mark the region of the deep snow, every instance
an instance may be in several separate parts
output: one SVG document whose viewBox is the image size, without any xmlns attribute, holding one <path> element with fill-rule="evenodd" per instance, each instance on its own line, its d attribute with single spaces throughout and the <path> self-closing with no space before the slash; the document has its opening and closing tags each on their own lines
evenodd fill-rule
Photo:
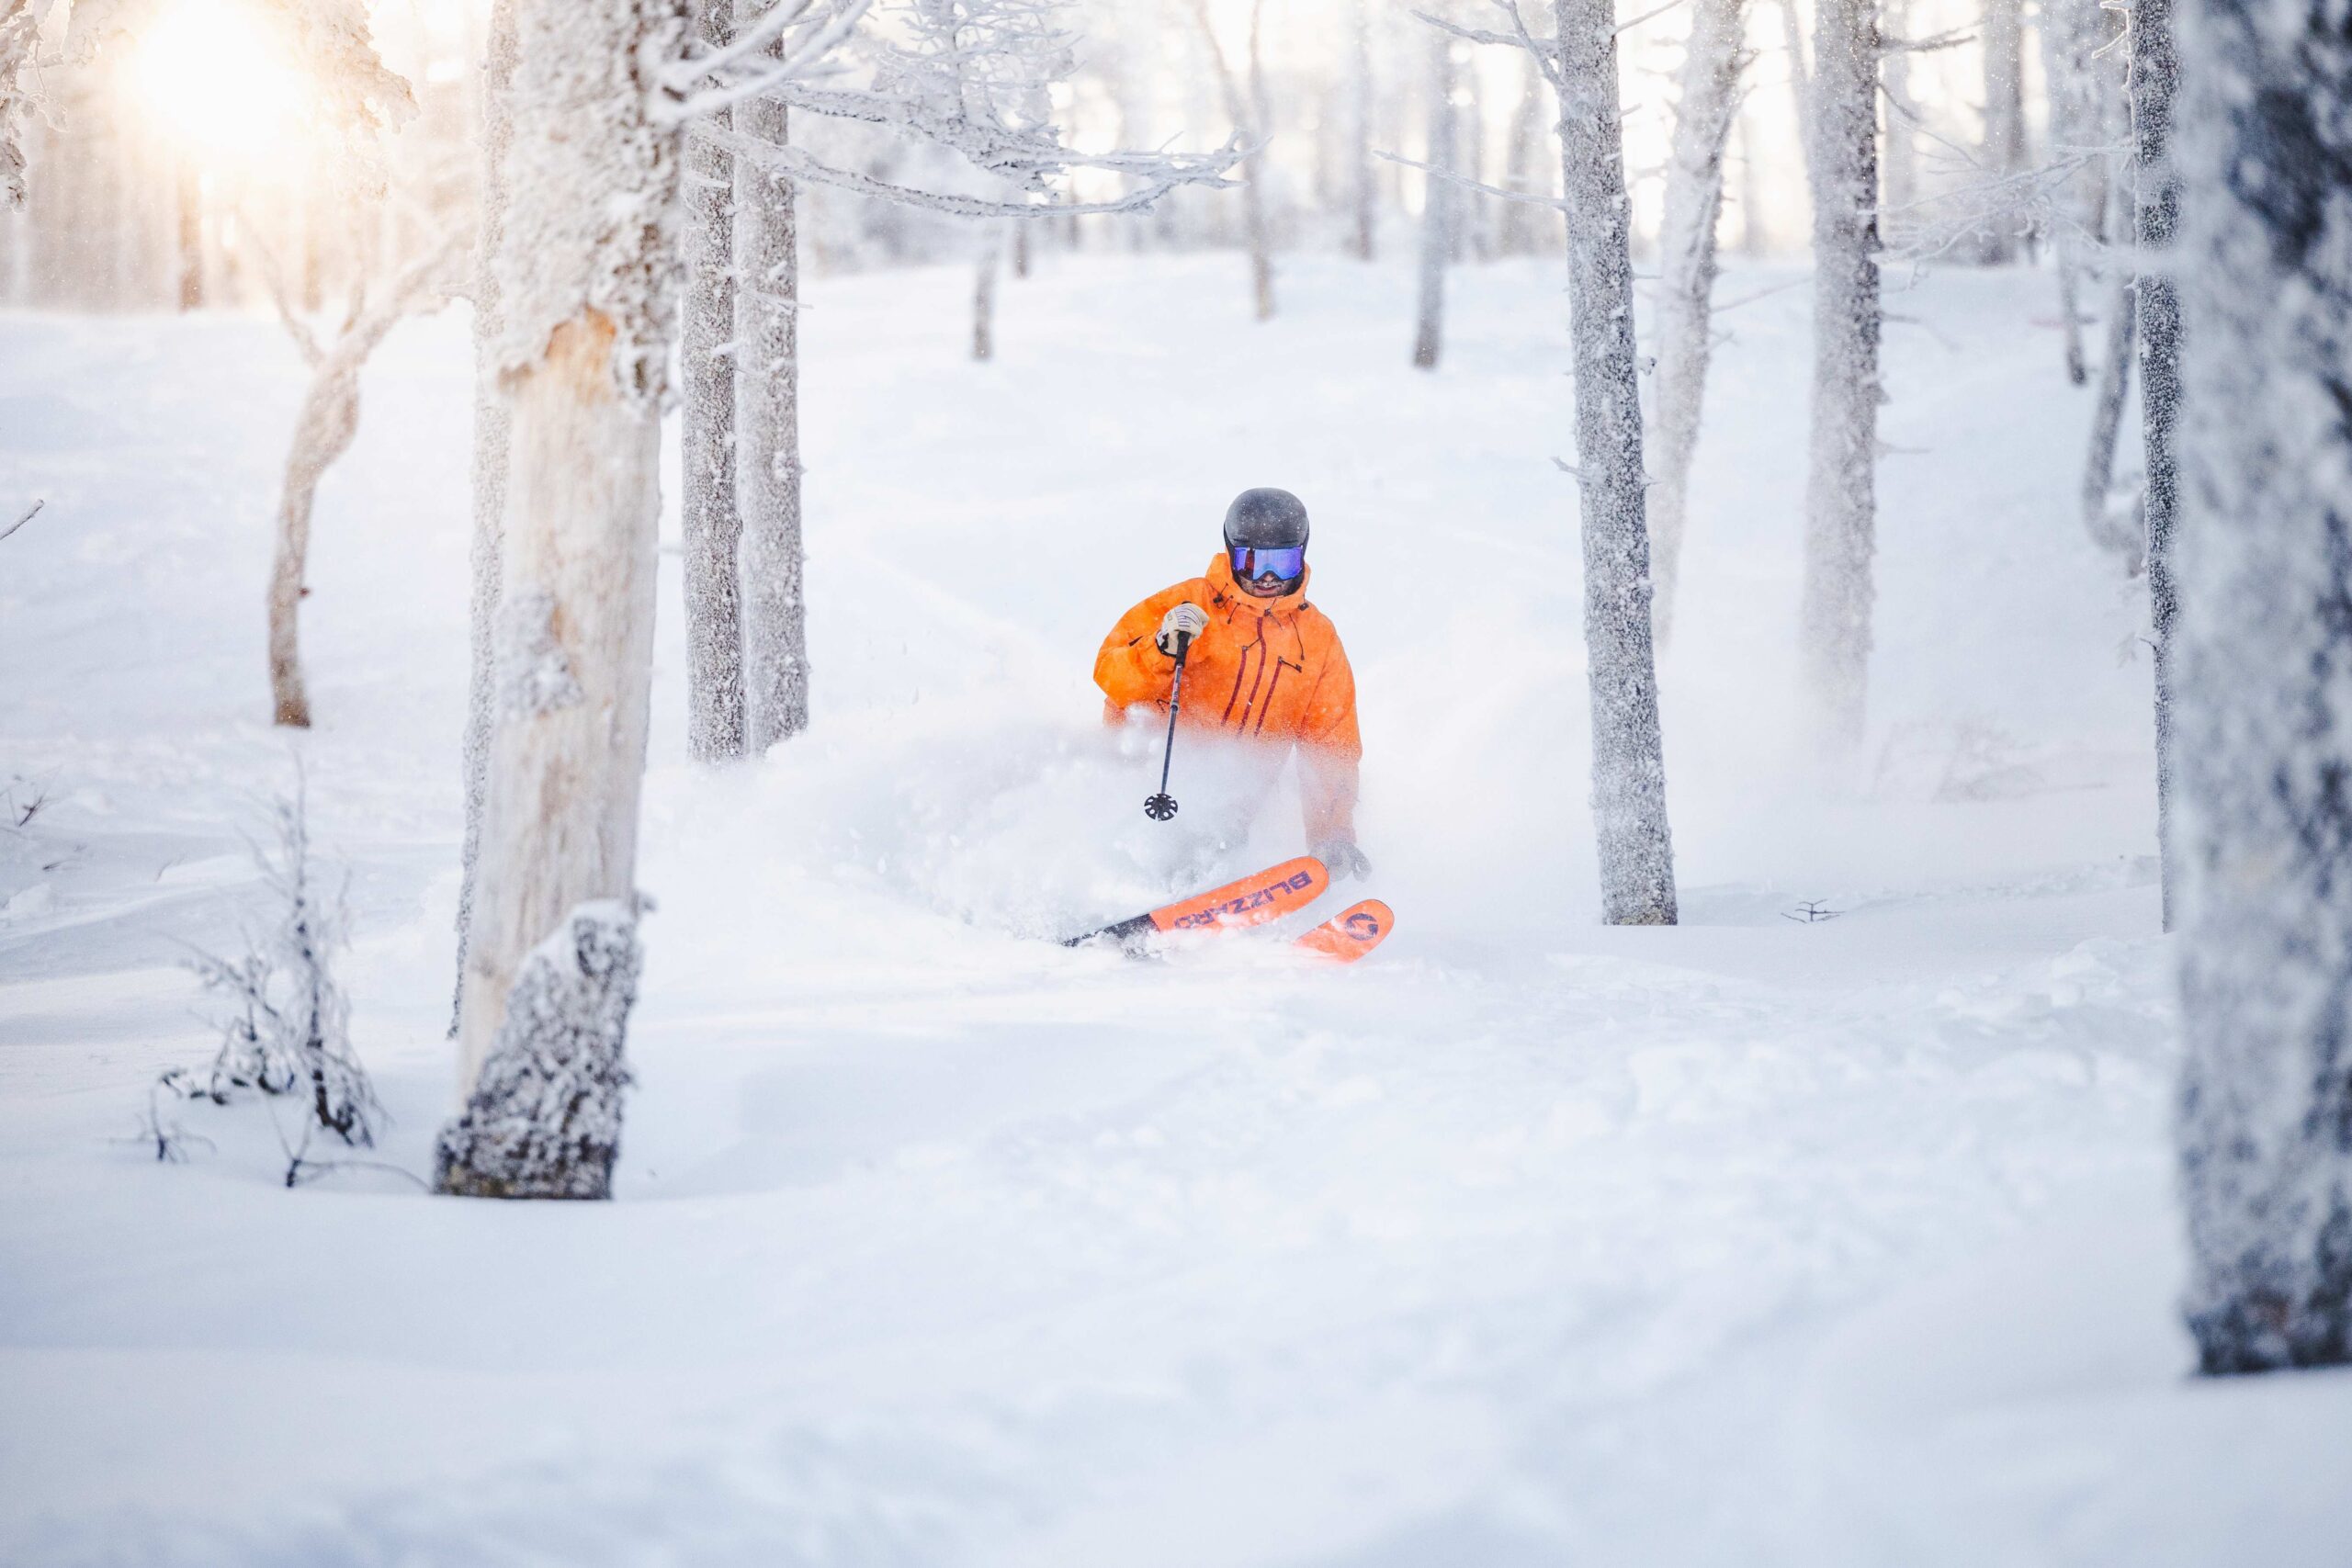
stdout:
<svg viewBox="0 0 2352 1568">
<path fill-rule="evenodd" d="M 2143 594 L 2083 537 L 2072 499 L 2089 398 L 2065 387 L 2046 276 L 1950 272 L 1892 297 L 1880 564 L 1871 744 L 1850 767 L 1806 756 L 1790 731 L 1808 341 L 1798 274 L 1730 272 L 1662 705 L 1685 926 L 1632 932 L 1595 925 L 1582 667 L 1563 302 L 1555 266 L 1458 272 L 1443 369 L 1410 370 L 1408 271 L 1295 261 L 1276 322 L 1251 325 L 1240 259 L 1060 259 L 1001 292 L 996 363 L 963 361 L 968 275 L 956 268 L 818 282 L 803 321 L 815 728 L 757 766 L 710 777 L 686 764 L 675 557 L 666 557 L 642 881 L 655 898 L 617 1202 L 584 1208 L 435 1201 L 373 1170 L 287 1192 L 263 1108 L 178 1111 L 213 1147 L 164 1168 L 131 1138 L 152 1075 L 208 1051 L 176 942 L 225 946 L 254 886 L 239 838 L 301 758 L 320 839 L 352 872 L 356 1037 L 398 1122 L 381 1157 L 420 1173 L 454 1086 L 447 1018 L 463 685 L 468 376 L 462 318 L 406 328 L 369 368 L 359 444 L 323 485 L 304 642 L 319 730 L 293 741 L 267 728 L 261 606 L 276 475 L 301 373 L 266 321 L 0 317 L 0 511 L 39 494 L 49 508 L 0 551 L 0 790 L 37 811 L 0 852 L 0 1562 L 1142 1564 L 2342 1562 L 2352 1533 L 2352 1379 L 2188 1382 L 2165 1127 L 2177 1052 L 2154 888 Z M 1181 860 L 1142 817 L 1158 737 L 1105 735 L 1088 673 L 1096 638 L 1130 601 L 1201 568 L 1229 493 L 1262 482 L 1296 490 L 1317 513 L 1315 594 L 1346 637 L 1363 694 L 1365 845 L 1403 929 L 1371 962 L 1331 974 L 1238 939 L 1140 964 L 1036 940 L 1149 899 Z M 1295 815 L 1278 801 L 1238 862 L 1296 852 Z M 1208 758 L 1180 753 L 1175 789 L 1214 791 Z"/>
</svg>

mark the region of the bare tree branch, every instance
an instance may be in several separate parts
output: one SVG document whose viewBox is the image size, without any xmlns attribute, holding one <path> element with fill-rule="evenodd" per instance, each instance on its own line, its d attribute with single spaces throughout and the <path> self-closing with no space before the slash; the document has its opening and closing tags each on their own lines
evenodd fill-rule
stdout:
<svg viewBox="0 0 2352 1568">
<path fill-rule="evenodd" d="M 32 506 L 5 530 L 0 530 L 0 540 L 4 540 L 27 524 L 45 507 L 45 500 L 36 500 Z"/>
</svg>

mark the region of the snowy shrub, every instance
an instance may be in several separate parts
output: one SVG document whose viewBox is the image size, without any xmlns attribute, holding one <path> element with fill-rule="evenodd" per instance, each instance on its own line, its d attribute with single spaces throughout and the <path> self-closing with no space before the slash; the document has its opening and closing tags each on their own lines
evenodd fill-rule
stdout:
<svg viewBox="0 0 2352 1568">
<path fill-rule="evenodd" d="M 340 889 L 323 891 L 313 862 L 303 795 L 299 789 L 292 798 L 279 797 L 273 806 L 274 843 L 253 845 L 271 911 L 266 928 L 246 931 L 243 953 L 232 959 L 200 953 L 188 964 L 209 993 L 224 1004 L 215 1020 L 221 1043 L 208 1068 L 168 1070 L 157 1087 L 181 1096 L 226 1105 L 241 1089 L 273 1097 L 300 1096 L 304 1105 L 301 1135 L 287 1144 L 288 1186 L 300 1179 L 312 1136 L 330 1132 L 348 1146 L 372 1146 L 385 1113 L 348 1038 L 348 1002 L 333 975 L 334 957 L 347 942 L 347 919 Z M 167 1137 L 151 1112 L 160 1158 L 174 1158 Z"/>
</svg>

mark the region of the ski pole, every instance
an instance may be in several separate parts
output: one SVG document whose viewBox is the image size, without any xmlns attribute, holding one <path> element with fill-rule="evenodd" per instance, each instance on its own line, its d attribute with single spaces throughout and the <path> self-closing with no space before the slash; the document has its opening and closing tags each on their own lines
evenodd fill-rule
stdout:
<svg viewBox="0 0 2352 1568">
<path fill-rule="evenodd" d="M 1145 807 L 1146 815 L 1155 821 L 1167 821 L 1178 814 L 1178 802 L 1166 791 L 1172 761 L 1172 743 L 1181 700 L 1182 680 L 1192 637 L 1190 633 L 1179 631 L 1176 638 L 1175 669 L 1171 690 L 1166 747 L 1159 791 L 1148 798 Z"/>
</svg>

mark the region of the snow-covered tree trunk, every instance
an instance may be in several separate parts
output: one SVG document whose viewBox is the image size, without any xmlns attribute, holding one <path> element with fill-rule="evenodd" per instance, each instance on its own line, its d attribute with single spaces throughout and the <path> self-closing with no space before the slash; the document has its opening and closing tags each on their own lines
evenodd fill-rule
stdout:
<svg viewBox="0 0 2352 1568">
<path fill-rule="evenodd" d="M 735 245 L 737 260 L 737 469 L 743 533 L 744 649 L 750 748 L 753 755 L 808 728 L 809 715 L 797 398 L 797 334 L 798 284 L 795 186 L 787 177 L 739 158 L 735 176 Z M 787 112 L 781 104 L 753 98 L 736 114 L 743 136 L 779 146 L 788 143 Z M 752 0 L 744 0 L 738 11 L 739 25 L 757 16 Z"/>
<path fill-rule="evenodd" d="M 1533 56 L 1522 51 L 1523 73 L 1521 94 L 1506 133 L 1504 188 L 1532 199 L 1548 194 L 1549 185 L 1540 147 L 1542 121 L 1542 98 L 1547 88 L 1539 64 Z M 1505 254 L 1538 254 L 1545 247 L 1544 216 L 1547 209 L 1532 199 L 1504 203 L 1501 217 L 1500 248 Z"/>
<path fill-rule="evenodd" d="M 1801 669 L 1811 723 L 1820 742 L 1839 752 L 1858 745 L 1864 730 L 1873 587 L 1876 423 L 1880 397 L 1879 348 L 1882 326 L 1877 226 L 1876 106 L 1879 41 L 1873 0 L 1821 0 L 1817 7 L 1810 102 L 1813 130 L 1815 299 L 1810 451 L 1801 618 Z"/>
<path fill-rule="evenodd" d="M 175 262 L 177 307 L 183 313 L 201 309 L 206 300 L 201 188 L 198 172 L 192 160 L 183 154 L 178 158 L 175 176 L 176 231 Z"/>
<path fill-rule="evenodd" d="M 2057 264 L 2065 364 L 2070 382 L 2083 386 L 2089 378 L 2084 338 L 2085 237 L 2101 235 L 2107 183 L 2102 162 L 2088 155 L 2105 138 L 2102 108 L 2104 61 L 2098 52 L 2106 42 L 2106 14 L 2096 0 L 2044 0 L 2040 28 L 2051 148 L 2054 159 L 2085 159 L 2058 193 L 2062 209 L 2052 235 Z"/>
<path fill-rule="evenodd" d="M 1425 175 L 1424 209 L 1419 263 L 1419 283 L 1413 365 L 1425 369 L 1436 367 L 1442 352 L 1446 270 L 1454 247 L 1458 196 L 1448 175 L 1454 173 L 1458 141 L 1454 102 L 1454 38 L 1435 27 L 1430 29 L 1427 79 L 1427 161 L 1431 171 Z"/>
<path fill-rule="evenodd" d="M 2025 166 L 2023 45 L 2023 0 L 1984 0 L 1982 33 L 1984 102 L 1983 140 L 1980 156 L 1986 177 L 2002 180 L 2017 174 Z M 2019 246 L 2014 216 L 1997 211 L 1978 236 L 1977 257 L 1989 265 L 2016 260 Z"/>
<path fill-rule="evenodd" d="M 1251 270 L 1254 311 L 1258 321 L 1271 321 L 1275 312 L 1272 227 L 1269 210 L 1269 167 L 1264 146 L 1272 136 L 1272 121 L 1264 77 L 1261 48 L 1264 0 L 1251 0 L 1246 86 L 1248 107 L 1245 118 L 1261 148 L 1248 159 L 1243 195 Z"/>
<path fill-rule="evenodd" d="M 1918 110 L 1912 86 L 1913 49 L 1897 46 L 1883 49 L 1881 62 L 1883 138 L 1882 179 L 1882 236 L 1888 238 L 1916 222 L 1911 209 L 1919 197 Z M 1882 31 L 1897 39 L 1908 38 L 1911 0 L 1886 0 L 1882 8 Z"/>
<path fill-rule="evenodd" d="M 1374 259 L 1376 250 L 1377 189 L 1371 151 L 1374 85 L 1371 44 L 1371 15 L 1373 0 L 1351 0 L 1350 17 L 1351 68 L 1349 88 L 1348 150 L 1348 177 L 1351 243 L 1355 255 L 1365 262 Z"/>
<path fill-rule="evenodd" d="M 1725 149 L 1740 97 L 1739 80 L 1747 62 L 1745 0 L 1697 0 L 1680 76 L 1660 237 L 1660 277 L 1657 307 L 1656 406 L 1657 418 L 1658 476 L 1649 501 L 1654 617 L 1658 641 L 1669 639 L 1687 513 L 1688 484 L 1699 434 L 1712 342 L 1711 303 L 1717 269 L 1717 235 L 1723 202 Z"/>
<path fill-rule="evenodd" d="M 974 309 L 971 355 L 976 362 L 988 362 L 993 358 L 993 332 L 997 285 L 1006 239 L 1001 223 L 991 223 L 980 236 L 979 253 L 975 265 Z"/>
<path fill-rule="evenodd" d="M 1802 32 L 1797 0 L 1780 0 L 1779 7 L 1789 80 L 1792 105 L 1798 131 L 1798 139 L 1809 186 L 1815 182 L 1814 157 L 1817 140 L 1813 98 L 1814 89 L 1809 62 Z"/>
<path fill-rule="evenodd" d="M 1250 0 L 1247 76 L 1234 69 L 1219 39 L 1205 0 L 1189 0 L 1192 13 L 1230 118 L 1253 150 L 1243 163 L 1241 197 L 1256 320 L 1262 321 L 1274 316 L 1275 303 L 1271 231 L 1266 206 L 1268 173 L 1263 143 L 1269 125 L 1261 52 L 1263 0 Z"/>
<path fill-rule="evenodd" d="M 2086 462 L 2082 496 L 2085 525 L 2096 543 L 2120 555 L 2134 574 L 2145 565 L 2145 537 L 2136 516 L 2127 527 L 2119 527 L 2113 518 L 2111 495 L 2116 456 L 2127 401 L 2135 334 L 2134 300 L 2129 279 L 2119 279 L 2108 295 L 2105 349 L 2096 395 L 2092 433 Z"/>
<path fill-rule="evenodd" d="M 2134 496 L 2128 516 L 2119 516 L 2112 495 L 2116 457 L 2127 403 L 2136 337 L 2136 296 L 2133 277 L 2120 250 L 2110 251 L 2104 319 L 2106 333 L 2082 491 L 2085 525 L 2097 544 L 2120 558 L 2130 574 L 2138 575 L 2146 563 L 2146 538 L 2141 501 Z M 2124 181 L 2108 179 L 2102 232 L 2118 240 L 2132 233 L 2132 199 Z M 2112 130 L 2116 115 L 2102 120 Z"/>
<path fill-rule="evenodd" d="M 1563 180 L 1568 212 L 1567 250 L 1593 756 L 1593 807 L 1604 919 L 1611 924 L 1675 924 L 1677 913 L 1652 635 L 1643 435 L 1634 324 L 1630 238 L 1613 6 L 1606 0 L 1555 0 Z"/>
<path fill-rule="evenodd" d="M 2173 633 L 2178 604 L 2172 553 L 2179 491 L 2175 433 L 2181 405 L 2181 316 L 2177 288 L 2166 269 L 2180 202 L 2171 161 L 2173 102 L 2179 74 L 2172 33 L 2172 0 L 2136 0 L 2131 30 L 2131 84 L 2134 138 L 2135 226 L 2141 265 L 2135 287 L 2142 395 L 2145 526 L 2154 679 L 2154 705 L 2165 930 L 2174 929 L 2178 918 L 2178 857 L 2173 847 L 2176 754 L 2173 716 Z"/>
<path fill-rule="evenodd" d="M 720 762 L 743 756 L 747 743 L 739 548 L 741 528 L 737 499 L 735 337 L 737 310 L 734 252 L 734 158 L 720 142 L 731 129 L 729 110 L 720 109 L 688 134 L 685 171 L 684 300 L 681 331 L 682 421 L 682 531 L 690 754 L 700 762 Z M 732 0 L 700 0 L 697 31 L 711 48 L 724 48 L 732 34 Z"/>
<path fill-rule="evenodd" d="M 2178 1135 L 2193 1264 L 2185 1305 L 2205 1373 L 2352 1362 L 2352 39 L 2336 0 L 2193 0 L 2182 8 L 2181 53 L 2188 60 L 2179 120 L 2184 412 L 2178 562 L 2186 592 L 2177 626 L 2178 848 L 2185 895 L 2180 977 L 2186 1057 Z"/>
<path fill-rule="evenodd" d="M 479 867 L 479 851 L 488 784 L 490 741 L 495 713 L 495 631 L 502 588 L 502 542 L 504 525 L 510 433 L 509 405 L 497 381 L 498 344 L 504 329 L 498 260 L 504 240 L 513 121 L 510 97 L 515 65 L 515 0 L 492 0 L 480 83 L 481 141 L 473 306 L 474 417 L 472 437 L 469 696 L 461 761 L 465 820 L 457 925 L 457 967 L 448 1034 L 455 1039 L 459 1028 Z"/>
<path fill-rule="evenodd" d="M 684 28 L 682 0 L 518 0 L 507 207 L 498 269 L 504 321 L 498 355 L 512 420 L 493 729 L 477 904 L 460 1026 L 463 1111 L 439 1135 L 436 1184 L 445 1191 L 481 1197 L 606 1197 L 618 1143 L 626 1023 L 639 968 L 635 852 L 650 697 L 659 496 L 661 412 L 674 299 L 672 285 L 680 134 L 652 121 L 657 73 Z"/>
</svg>

